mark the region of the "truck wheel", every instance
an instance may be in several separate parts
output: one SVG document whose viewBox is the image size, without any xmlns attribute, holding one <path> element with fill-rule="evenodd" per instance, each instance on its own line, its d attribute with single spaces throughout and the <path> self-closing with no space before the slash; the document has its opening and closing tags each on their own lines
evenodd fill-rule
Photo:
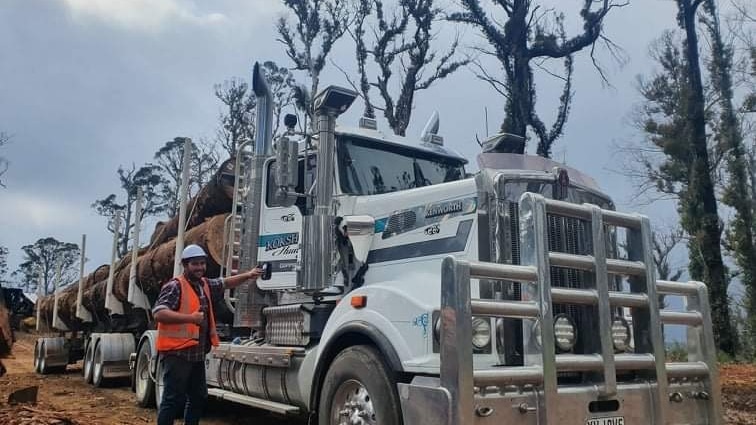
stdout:
<svg viewBox="0 0 756 425">
<path fill-rule="evenodd" d="M 35 343 L 34 352 L 34 366 L 35 372 L 40 373 L 41 373 L 41 363 L 42 353 L 41 346 L 42 342 L 41 339 L 37 339 Z"/>
<path fill-rule="evenodd" d="M 135 384 L 135 391 L 137 403 L 140 407 L 151 407 L 155 405 L 155 384 L 150 375 L 150 367 L 152 356 L 149 342 L 145 342 L 140 347 L 136 361 L 134 378 Z"/>
<path fill-rule="evenodd" d="M 392 371 L 384 364 L 379 353 L 371 346 L 355 346 L 346 349 L 335 357 L 325 376 L 320 397 L 318 418 L 320 425 L 345 425 L 349 424 L 376 425 L 402 425 L 401 407 Z"/>
<path fill-rule="evenodd" d="M 95 341 L 92 339 L 90 339 L 87 345 L 85 356 L 83 364 L 83 373 L 85 382 L 91 384 L 93 383 L 93 369 L 94 349 Z"/>
<path fill-rule="evenodd" d="M 159 410 L 163 393 L 164 385 L 163 380 L 162 359 L 158 358 L 156 370 L 155 383 L 155 389 L 154 393 L 155 395 L 155 407 Z"/>
<path fill-rule="evenodd" d="M 101 387 L 105 380 L 103 375 L 104 371 L 103 357 L 101 340 L 100 342 L 99 340 L 94 349 L 94 354 L 92 360 L 92 384 L 96 387 Z"/>
</svg>

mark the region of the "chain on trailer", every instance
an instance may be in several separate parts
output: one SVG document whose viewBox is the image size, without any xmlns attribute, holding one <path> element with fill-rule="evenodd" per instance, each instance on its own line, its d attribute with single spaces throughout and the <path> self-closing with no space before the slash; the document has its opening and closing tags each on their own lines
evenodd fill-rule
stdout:
<svg viewBox="0 0 756 425">
<path fill-rule="evenodd" d="M 406 401 L 423 391 L 430 391 L 424 400 L 432 400 L 436 411 L 453 425 L 471 425 L 497 414 L 512 418 L 535 413 L 534 423 L 545 425 L 572 423 L 594 423 L 578 417 L 586 406 L 569 406 L 584 399 L 558 386 L 559 372 L 590 372 L 599 376 L 595 394 L 589 394 L 590 405 L 611 406 L 617 411 L 620 404 L 637 409 L 647 421 L 659 424 L 675 423 L 673 415 L 684 410 L 700 412 L 705 424 L 719 424 L 722 416 L 721 398 L 707 289 L 703 283 L 656 281 L 651 254 L 651 232 L 648 217 L 619 213 L 588 204 L 582 205 L 547 199 L 527 192 L 520 200 L 522 247 L 522 266 L 468 261 L 449 256 L 442 265 L 441 348 L 440 389 L 404 384 L 399 385 L 401 395 Z M 526 319 L 532 323 L 525 326 L 524 365 L 475 369 L 471 345 L 473 316 Z M 596 306 L 599 317 L 600 352 L 592 354 L 556 354 L 552 303 Z M 583 219 L 591 223 L 594 247 L 593 255 L 578 255 L 548 251 L 547 214 Z M 471 299 L 471 278 L 523 282 L 523 301 Z M 633 308 L 633 330 L 636 340 L 635 353 L 615 353 L 612 340 L 612 308 Z M 688 326 L 688 362 L 666 362 L 662 330 L 664 324 Z M 550 283 L 550 267 L 570 268 L 595 274 L 596 287 L 592 289 L 555 288 Z M 645 396 L 623 398 L 618 389 L 617 372 L 638 371 L 650 383 Z M 606 226 L 625 228 L 628 233 L 628 260 L 612 259 L 606 257 Z M 659 310 L 660 294 L 685 296 L 687 310 L 683 312 Z M 405 422 L 427 423 L 427 406 L 416 409 L 409 403 L 403 403 Z M 531 402 L 497 404 L 492 401 L 513 391 L 518 394 L 532 393 Z M 609 276 L 629 276 L 630 291 L 609 291 Z M 697 390 L 686 391 L 688 382 Z M 510 411 L 495 412 L 506 405 Z"/>
</svg>

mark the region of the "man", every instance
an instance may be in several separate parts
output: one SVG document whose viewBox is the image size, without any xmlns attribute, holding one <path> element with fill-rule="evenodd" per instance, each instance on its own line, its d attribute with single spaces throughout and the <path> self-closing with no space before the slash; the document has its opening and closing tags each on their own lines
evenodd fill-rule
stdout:
<svg viewBox="0 0 756 425">
<path fill-rule="evenodd" d="M 206 279 L 206 255 L 203 249 L 196 245 L 189 245 L 183 250 L 181 258 L 184 270 L 182 274 L 163 285 L 153 310 L 153 315 L 158 324 L 157 346 L 162 364 L 164 388 L 158 414 L 158 425 L 172 425 L 176 416 L 184 409 L 184 424 L 198 424 L 207 398 L 207 388 L 205 378 L 205 355 L 220 342 L 216 332 L 213 302 L 222 301 L 224 289 L 232 289 L 249 280 L 255 280 L 263 273 L 258 267 L 228 278 Z"/>
</svg>

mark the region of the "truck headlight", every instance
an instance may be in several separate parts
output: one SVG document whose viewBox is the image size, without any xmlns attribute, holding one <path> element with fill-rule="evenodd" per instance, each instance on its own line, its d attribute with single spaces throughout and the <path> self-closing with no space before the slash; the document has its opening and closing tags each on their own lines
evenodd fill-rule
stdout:
<svg viewBox="0 0 756 425">
<path fill-rule="evenodd" d="M 577 330 L 571 318 L 567 315 L 559 314 L 554 321 L 554 334 L 556 347 L 561 351 L 565 352 L 572 350 L 577 340 Z"/>
<path fill-rule="evenodd" d="M 614 317 L 612 324 L 612 336 L 613 344 L 616 351 L 623 352 L 629 349 L 631 334 L 630 328 L 628 322 L 624 318 L 620 317 Z"/>
<path fill-rule="evenodd" d="M 472 343 L 474 347 L 478 349 L 482 349 L 489 345 L 491 340 L 491 331 L 490 320 L 482 318 L 473 318 L 472 323 Z"/>
</svg>

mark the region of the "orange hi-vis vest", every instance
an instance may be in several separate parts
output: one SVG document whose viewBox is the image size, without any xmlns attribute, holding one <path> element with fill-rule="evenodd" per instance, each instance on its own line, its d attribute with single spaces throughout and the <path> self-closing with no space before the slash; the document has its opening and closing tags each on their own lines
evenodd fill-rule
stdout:
<svg viewBox="0 0 756 425">
<path fill-rule="evenodd" d="M 169 324 L 158 322 L 157 327 L 158 331 L 157 346 L 158 351 L 170 351 L 183 349 L 195 346 L 199 344 L 200 331 L 200 325 L 192 323 Z M 176 278 L 180 285 L 181 298 L 177 312 L 185 314 L 191 314 L 198 311 L 201 305 L 200 298 L 184 275 L 182 274 Z M 206 297 L 208 302 L 209 318 L 208 322 L 210 337 L 211 346 L 218 346 L 220 342 L 216 329 L 213 310 L 213 306 L 208 283 L 206 279 L 202 278 L 202 288 Z"/>
</svg>

